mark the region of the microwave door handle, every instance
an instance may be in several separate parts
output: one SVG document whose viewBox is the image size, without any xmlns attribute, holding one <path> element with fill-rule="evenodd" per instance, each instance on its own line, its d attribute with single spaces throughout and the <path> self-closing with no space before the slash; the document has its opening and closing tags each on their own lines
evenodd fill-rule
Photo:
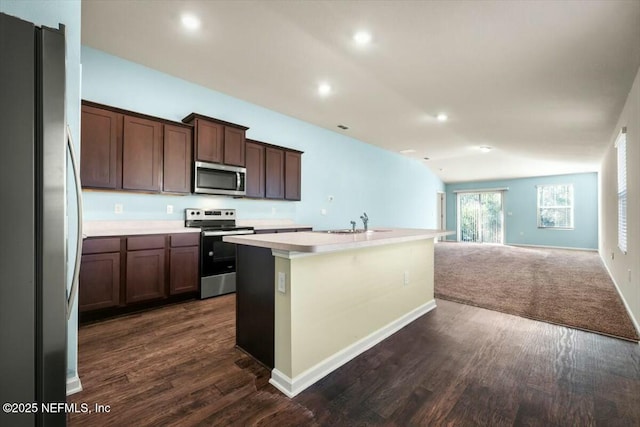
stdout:
<svg viewBox="0 0 640 427">
<path fill-rule="evenodd" d="M 240 191 L 241 187 L 241 179 L 240 172 L 236 172 L 236 191 Z"/>
</svg>

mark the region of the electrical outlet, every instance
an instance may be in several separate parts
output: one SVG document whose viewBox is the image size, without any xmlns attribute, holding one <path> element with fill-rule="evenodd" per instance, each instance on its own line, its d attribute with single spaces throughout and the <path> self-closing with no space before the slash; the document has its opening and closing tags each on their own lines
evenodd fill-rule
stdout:
<svg viewBox="0 0 640 427">
<path fill-rule="evenodd" d="M 404 273 L 404 285 L 408 285 L 409 283 L 409 273 L 410 272 L 406 271 Z"/>
<path fill-rule="evenodd" d="M 324 208 L 322 208 L 321 211 L 321 215 L 327 215 L 327 210 Z"/>
<path fill-rule="evenodd" d="M 173 214 L 174 210 L 174 209 L 173 205 L 166 205 L 166 213 L 169 214 Z"/>
<path fill-rule="evenodd" d="M 286 274 L 283 272 L 278 272 L 278 283 L 277 287 L 279 292 L 284 294 L 285 292 L 286 294 Z"/>
<path fill-rule="evenodd" d="M 271 209 L 271 213 L 272 215 L 276 214 L 276 207 L 272 207 Z"/>
<path fill-rule="evenodd" d="M 123 205 L 119 203 L 116 203 L 114 206 L 114 213 L 117 214 L 122 214 L 123 212 Z"/>
</svg>

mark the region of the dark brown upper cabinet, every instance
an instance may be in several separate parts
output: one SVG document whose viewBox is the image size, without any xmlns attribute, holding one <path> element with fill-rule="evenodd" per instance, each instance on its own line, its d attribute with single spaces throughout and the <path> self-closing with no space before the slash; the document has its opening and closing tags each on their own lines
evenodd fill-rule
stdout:
<svg viewBox="0 0 640 427">
<path fill-rule="evenodd" d="M 303 152 L 269 144 L 259 141 L 248 139 L 246 143 L 246 185 L 247 197 L 289 200 L 297 201 L 301 200 L 301 157 Z"/>
<path fill-rule="evenodd" d="M 168 125 L 164 125 L 164 146 L 163 191 L 177 193 L 190 193 L 191 189 L 192 153 L 192 129 L 179 126 Z"/>
<path fill-rule="evenodd" d="M 225 133 L 224 144 L 224 159 L 223 163 L 228 165 L 245 166 L 245 130 L 233 127 L 225 126 L 224 135 Z"/>
<path fill-rule="evenodd" d="M 193 142 L 191 126 L 99 104 L 83 100 L 82 111 L 81 172 L 82 186 L 86 188 L 95 188 L 152 192 L 190 193 L 192 164 L 192 150 Z"/>
<path fill-rule="evenodd" d="M 81 180 L 84 187 L 117 189 L 121 184 L 118 158 L 121 158 L 122 128 L 122 114 L 94 107 L 83 105 L 81 117 L 82 122 L 81 135 L 82 146 L 81 153 Z"/>
<path fill-rule="evenodd" d="M 195 113 L 193 113 L 183 119 L 183 122 L 193 125 L 195 132 L 194 136 L 195 144 L 195 160 L 204 162 L 219 163 L 236 166 L 245 166 L 245 135 L 248 128 L 243 126 L 227 122 Z"/>
<path fill-rule="evenodd" d="M 285 199 L 289 200 L 300 201 L 301 199 L 301 153 L 296 151 L 285 150 Z"/>
<path fill-rule="evenodd" d="M 124 120 L 122 172 L 123 176 L 122 181 L 123 189 L 133 190 L 162 191 L 163 142 L 161 123 L 133 116 L 124 116 Z"/>
<path fill-rule="evenodd" d="M 215 163 L 222 163 L 223 159 L 223 153 L 224 149 L 223 145 L 224 135 L 224 126 L 220 124 L 214 123 L 204 120 L 196 119 L 194 124 L 195 132 L 195 142 L 196 160 L 199 161 Z"/>
<path fill-rule="evenodd" d="M 265 146 L 259 142 L 246 139 L 246 196 L 256 198 L 265 198 Z"/>
<path fill-rule="evenodd" d="M 265 197 L 271 199 L 284 199 L 285 189 L 285 184 L 284 180 L 285 176 L 284 150 L 269 146 L 265 146 Z"/>
</svg>

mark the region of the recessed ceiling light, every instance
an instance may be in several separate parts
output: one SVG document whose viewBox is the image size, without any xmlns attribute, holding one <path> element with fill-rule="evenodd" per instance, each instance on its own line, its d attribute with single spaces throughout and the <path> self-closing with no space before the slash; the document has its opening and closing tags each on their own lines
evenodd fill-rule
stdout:
<svg viewBox="0 0 640 427">
<path fill-rule="evenodd" d="M 436 118 L 440 122 L 444 122 L 448 120 L 448 118 L 447 114 L 443 113 L 439 113 Z"/>
<path fill-rule="evenodd" d="M 322 83 L 318 85 L 318 93 L 323 96 L 324 96 L 328 95 L 331 91 L 332 90 L 331 86 L 327 83 Z"/>
<path fill-rule="evenodd" d="M 372 36 L 369 32 L 365 31 L 359 31 L 354 34 L 353 38 L 356 43 L 360 45 L 365 45 L 371 42 L 372 38 Z"/>
<path fill-rule="evenodd" d="M 201 27 L 200 26 L 200 21 L 195 15 L 186 13 L 181 16 L 181 21 L 184 27 L 188 29 L 189 30 L 196 30 Z"/>
<path fill-rule="evenodd" d="M 480 146 L 479 149 L 481 152 L 486 153 L 490 152 L 492 149 L 492 147 L 482 145 L 484 146 Z"/>
<path fill-rule="evenodd" d="M 417 151 L 413 149 L 404 149 L 406 150 L 401 150 L 400 153 L 403 154 L 409 154 L 414 153 Z"/>
</svg>

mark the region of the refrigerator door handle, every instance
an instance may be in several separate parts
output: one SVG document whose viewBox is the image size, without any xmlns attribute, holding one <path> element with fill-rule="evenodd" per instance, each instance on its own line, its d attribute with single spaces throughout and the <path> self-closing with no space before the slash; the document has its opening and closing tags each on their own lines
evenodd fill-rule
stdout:
<svg viewBox="0 0 640 427">
<path fill-rule="evenodd" d="M 83 221 L 82 214 L 83 210 L 82 193 L 79 169 L 73 141 L 71 131 L 68 124 L 66 128 L 67 140 L 67 144 L 69 151 L 74 177 L 77 200 L 77 245 L 76 258 L 73 273 L 71 288 L 67 303 L 67 319 L 70 318 L 74 301 L 78 290 L 79 275 L 82 251 L 83 239 Z"/>
</svg>

